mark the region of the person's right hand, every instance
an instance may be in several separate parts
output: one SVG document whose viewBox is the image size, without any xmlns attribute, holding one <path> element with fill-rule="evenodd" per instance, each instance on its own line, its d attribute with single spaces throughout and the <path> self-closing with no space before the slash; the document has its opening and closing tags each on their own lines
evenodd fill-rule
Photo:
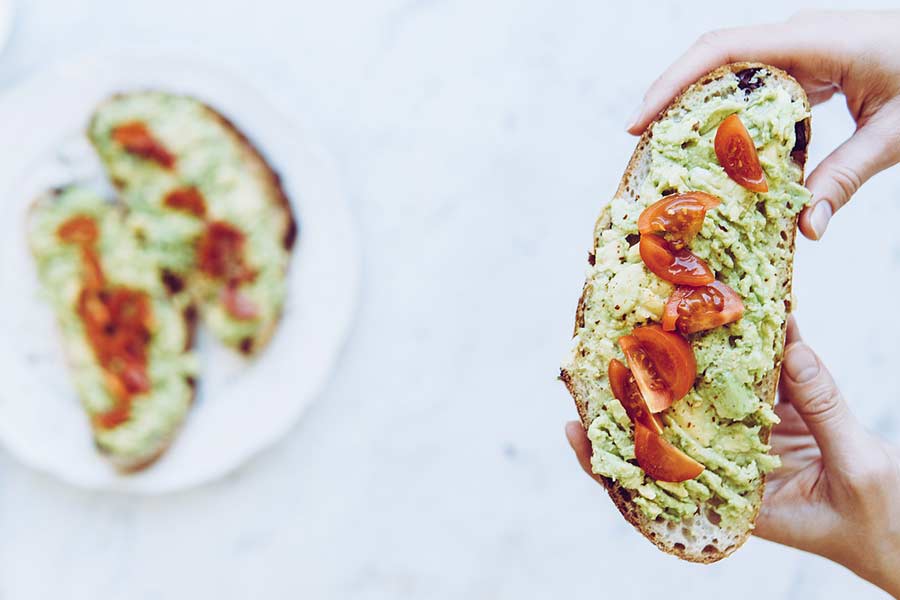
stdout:
<svg viewBox="0 0 900 600">
<path fill-rule="evenodd" d="M 790 317 L 780 385 L 780 396 L 776 411 L 783 421 L 774 428 L 771 440 L 774 452 L 782 456 L 783 466 L 770 475 L 754 535 L 821 555 L 838 562 L 896 597 L 900 597 L 900 453 L 864 429 L 851 412 L 827 370 L 812 350 L 802 341 L 795 320 Z"/>
<path fill-rule="evenodd" d="M 857 125 L 856 132 L 826 158 L 809 176 L 806 184 L 813 196 L 813 202 L 801 213 L 800 230 L 809 239 L 821 239 L 833 213 L 842 207 L 867 179 L 900 161 L 900 12 L 806 12 L 784 23 L 711 31 L 701 37 L 651 85 L 627 131 L 638 135 L 687 85 L 722 64 L 739 61 L 759 61 L 784 69 L 796 78 L 806 91 L 812 104 L 824 102 L 840 91 L 846 96 L 848 108 Z"/>
</svg>

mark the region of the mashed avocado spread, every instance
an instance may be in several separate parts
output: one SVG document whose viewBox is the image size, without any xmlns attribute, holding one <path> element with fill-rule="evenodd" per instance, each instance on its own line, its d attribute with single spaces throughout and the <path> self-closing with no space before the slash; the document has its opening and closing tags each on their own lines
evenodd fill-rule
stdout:
<svg viewBox="0 0 900 600">
<path fill-rule="evenodd" d="M 121 212 L 92 191 L 69 186 L 52 197 L 44 198 L 36 204 L 30 216 L 29 242 L 36 260 L 42 295 L 53 307 L 60 325 L 66 356 L 70 364 L 74 382 L 86 412 L 92 417 L 110 410 L 116 402 L 107 385 L 104 373 L 87 338 L 84 325 L 76 307 L 84 282 L 83 254 L 76 245 L 61 242 L 58 236 L 59 225 L 76 216 L 90 217 L 99 227 L 98 250 L 104 275 L 110 282 L 146 293 L 150 298 L 153 327 L 148 347 L 148 374 L 151 391 L 134 397 L 129 420 L 114 428 L 94 428 L 95 441 L 100 449 L 122 458 L 142 457 L 173 433 L 183 420 L 190 406 L 193 392 L 187 378 L 196 374 L 197 366 L 193 353 L 187 351 L 189 332 L 183 317 L 184 307 L 170 301 L 158 277 L 156 266 L 138 247 L 133 234 L 124 224 Z"/>
<path fill-rule="evenodd" d="M 587 401 L 593 472 L 616 481 L 629 490 L 644 516 L 677 521 L 695 514 L 705 502 L 720 516 L 722 527 L 743 527 L 752 518 L 761 476 L 781 464 L 761 438 L 761 430 L 779 421 L 770 406 L 757 395 L 756 387 L 773 368 L 783 343 L 781 333 L 790 294 L 778 272 L 790 266 L 790 249 L 784 226 L 809 200 L 809 192 L 799 184 L 801 169 L 790 157 L 795 143 L 795 124 L 809 116 L 805 104 L 776 85 L 743 90 L 733 74 L 707 85 L 707 100 L 689 108 L 674 110 L 653 126 L 649 152 L 649 172 L 638 189 L 640 200 L 617 196 L 604 210 L 612 226 L 598 231 L 598 250 L 588 276 L 583 326 L 578 332 L 575 358 L 566 369 L 574 379 L 596 382 Z M 701 232 L 689 248 L 707 262 L 719 278 L 741 295 L 746 310 L 741 321 L 689 336 L 697 363 L 698 378 L 691 392 L 660 415 L 665 425 L 664 437 L 707 468 L 698 478 L 680 483 L 654 482 L 635 463 L 630 419 L 610 391 L 606 373 L 611 358 L 625 361 L 616 341 L 637 326 L 658 321 L 673 286 L 650 273 L 642 263 L 637 242 L 637 219 L 644 208 L 668 193 L 696 190 L 717 195 L 723 204 L 707 213 Z M 770 191 L 760 194 L 749 191 L 731 180 L 718 163 L 713 144 L 717 126 L 728 116 L 737 112 L 754 140 Z"/>
</svg>

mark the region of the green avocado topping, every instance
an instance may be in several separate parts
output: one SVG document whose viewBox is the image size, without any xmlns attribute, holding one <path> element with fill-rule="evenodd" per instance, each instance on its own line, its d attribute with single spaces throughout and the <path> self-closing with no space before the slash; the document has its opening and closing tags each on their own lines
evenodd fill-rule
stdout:
<svg viewBox="0 0 900 600">
<path fill-rule="evenodd" d="M 779 466 L 778 457 L 771 455 L 759 432 L 779 421 L 770 405 L 758 396 L 757 387 L 773 369 L 780 350 L 789 292 L 781 283 L 780 269 L 789 268 L 791 251 L 782 225 L 790 221 L 810 199 L 809 192 L 799 183 L 802 168 L 790 157 L 795 143 L 795 124 L 810 116 L 804 103 L 777 86 L 763 86 L 747 91 L 738 88 L 738 78 L 732 75 L 707 85 L 707 98 L 702 104 L 674 111 L 653 126 L 649 150 L 649 170 L 638 192 L 641 199 L 616 198 L 605 208 L 612 227 L 598 231 L 600 245 L 588 274 L 584 318 L 571 364 L 565 367 L 574 379 L 592 382 L 587 413 L 593 418 L 587 433 L 593 447 L 592 470 L 632 490 L 633 500 L 646 517 L 678 521 L 696 514 L 705 501 L 720 515 L 722 527 L 745 528 L 754 514 L 762 474 Z M 643 265 L 636 245 L 637 220 L 643 209 L 667 193 L 697 190 L 721 197 L 722 205 L 708 212 L 699 235 L 689 249 L 706 261 L 718 277 L 741 296 L 746 310 L 740 321 L 689 336 L 697 364 L 698 380 L 687 396 L 662 413 L 665 438 L 707 468 L 697 479 L 679 483 L 655 482 L 636 465 L 630 420 L 609 389 L 606 372 L 610 359 L 624 360 L 616 340 L 646 322 L 659 322 L 672 285 L 649 272 Z M 727 116 L 737 113 L 753 139 L 770 188 L 767 193 L 753 193 L 731 180 L 719 164 L 712 146 L 717 127 Z"/>
</svg>

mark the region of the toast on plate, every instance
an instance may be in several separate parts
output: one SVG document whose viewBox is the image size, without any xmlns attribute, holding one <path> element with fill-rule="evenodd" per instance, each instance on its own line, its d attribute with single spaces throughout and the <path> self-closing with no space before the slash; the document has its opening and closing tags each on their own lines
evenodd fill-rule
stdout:
<svg viewBox="0 0 900 600">
<path fill-rule="evenodd" d="M 89 420 L 97 448 L 117 469 L 128 472 L 148 466 L 168 448 L 187 415 L 194 397 L 196 362 L 191 350 L 195 311 L 185 299 L 173 298 L 160 280 L 158 265 L 141 251 L 133 232 L 128 228 L 118 207 L 91 191 L 73 186 L 50 191 L 34 201 L 29 214 L 28 239 L 36 263 L 42 292 L 55 311 L 75 386 Z"/>
<path fill-rule="evenodd" d="M 97 107 L 88 125 L 88 135 L 129 211 L 129 219 L 147 249 L 163 266 L 162 277 L 172 293 L 189 295 L 195 299 L 205 324 L 224 343 L 249 356 L 262 349 L 272 335 L 282 312 L 286 290 L 286 274 L 298 227 L 278 176 L 249 141 L 231 122 L 206 104 L 190 97 L 155 91 L 142 91 L 111 96 Z"/>
</svg>

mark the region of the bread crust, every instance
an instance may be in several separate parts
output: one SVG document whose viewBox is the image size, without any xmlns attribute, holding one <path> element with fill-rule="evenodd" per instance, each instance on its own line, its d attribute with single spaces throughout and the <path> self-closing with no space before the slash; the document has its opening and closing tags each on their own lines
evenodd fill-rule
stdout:
<svg viewBox="0 0 900 600">
<path fill-rule="evenodd" d="M 794 88 L 792 96 L 802 99 L 808 111 L 810 106 L 802 87 L 787 73 L 779 69 L 762 63 L 740 62 L 724 65 L 706 74 L 684 90 L 664 109 L 659 113 L 643 132 L 614 196 L 619 197 L 628 195 L 628 188 L 649 148 L 652 127 L 683 103 L 685 99 L 706 85 L 725 76 L 753 69 L 764 70 L 783 85 Z M 595 475 L 596 479 L 603 484 L 612 501 L 626 520 L 660 549 L 688 561 L 707 564 L 721 560 L 731 554 L 747 540 L 752 531 L 752 527 L 743 532 L 734 542 L 725 548 L 706 547 L 699 553 L 691 552 L 683 546 L 656 534 L 649 528 L 650 522 L 632 501 L 630 492 L 618 483 L 606 477 Z M 771 405 L 774 405 L 783 354 L 783 344 L 786 327 L 786 320 L 781 332 L 782 349 L 777 355 L 774 367 L 756 388 L 757 394 Z M 590 424 L 587 406 L 587 399 L 581 396 L 570 373 L 562 368 L 559 377 L 573 398 L 583 427 L 587 430 Z M 790 257 L 784 283 L 788 296 L 792 285 L 793 263 L 797 221 L 795 216 L 786 232 Z M 800 183 L 803 184 L 803 172 L 807 155 L 807 146 L 811 131 L 810 118 L 802 120 L 804 143 L 792 156 L 800 167 Z M 596 222 L 591 256 L 595 255 L 598 248 L 598 233 L 611 226 L 608 210 L 604 210 Z M 574 336 L 584 325 L 584 312 L 589 282 L 586 282 L 576 310 Z M 755 523 L 765 486 L 765 476 L 763 476 L 758 491 L 758 501 L 754 501 L 754 513 L 750 521 Z M 761 433 L 765 443 L 769 441 L 772 428 L 766 428 Z M 787 306 L 788 314 L 792 307 Z"/>
</svg>

